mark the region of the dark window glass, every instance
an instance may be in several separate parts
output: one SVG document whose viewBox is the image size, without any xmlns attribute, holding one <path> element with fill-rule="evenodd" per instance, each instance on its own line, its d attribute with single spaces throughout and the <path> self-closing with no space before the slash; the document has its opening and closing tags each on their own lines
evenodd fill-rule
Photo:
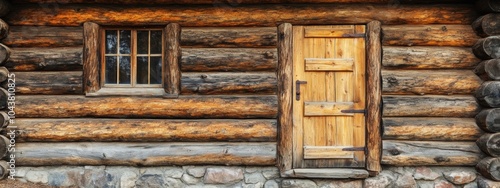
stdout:
<svg viewBox="0 0 500 188">
<path fill-rule="evenodd" d="M 161 57 L 151 57 L 150 68 L 150 84 L 161 84 L 162 76 L 162 61 Z"/>
<path fill-rule="evenodd" d="M 149 31 L 143 31 L 139 30 L 138 32 L 137 30 L 137 53 L 140 54 L 148 54 L 148 45 Z"/>
<path fill-rule="evenodd" d="M 131 66 L 130 57 L 128 56 L 122 56 L 120 57 L 119 68 L 119 84 L 130 84 L 131 76 Z"/>
<path fill-rule="evenodd" d="M 106 57 L 105 59 L 106 63 L 105 68 L 105 83 L 112 84 L 116 84 L 117 82 L 117 58 L 113 56 L 109 57 Z"/>
<path fill-rule="evenodd" d="M 162 46 L 162 31 L 157 30 L 155 31 L 151 31 L 151 54 L 161 54 Z"/>
<path fill-rule="evenodd" d="M 137 57 L 137 84 L 148 84 L 148 57 L 144 56 Z"/>
<path fill-rule="evenodd" d="M 117 31 L 115 30 L 106 30 L 105 34 L 106 38 L 105 47 L 105 53 L 108 54 L 116 54 L 117 50 Z"/>
<path fill-rule="evenodd" d="M 131 31 L 129 30 L 120 30 L 120 54 L 130 54 L 131 50 Z"/>
</svg>

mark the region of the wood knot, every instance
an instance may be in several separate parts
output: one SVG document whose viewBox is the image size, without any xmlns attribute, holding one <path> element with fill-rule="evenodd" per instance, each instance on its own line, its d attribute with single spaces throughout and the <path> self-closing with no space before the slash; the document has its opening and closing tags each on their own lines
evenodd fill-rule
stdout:
<svg viewBox="0 0 500 188">
<path fill-rule="evenodd" d="M 390 149 L 389 152 L 390 153 L 393 155 L 400 155 L 401 154 L 399 150 L 395 149 Z"/>
<path fill-rule="evenodd" d="M 273 59 L 274 58 L 274 54 L 272 52 L 268 51 L 267 50 L 264 54 L 264 57 L 268 59 Z"/>
<path fill-rule="evenodd" d="M 447 27 L 446 26 L 442 26 L 441 29 L 443 31 L 447 31 Z"/>
<path fill-rule="evenodd" d="M 208 76 L 204 74 L 203 73 L 200 77 L 203 79 L 206 79 Z"/>
<path fill-rule="evenodd" d="M 434 160 L 439 163 L 444 162 L 450 161 L 449 160 L 449 159 L 445 157 L 439 156 L 437 157 L 435 157 Z"/>
</svg>

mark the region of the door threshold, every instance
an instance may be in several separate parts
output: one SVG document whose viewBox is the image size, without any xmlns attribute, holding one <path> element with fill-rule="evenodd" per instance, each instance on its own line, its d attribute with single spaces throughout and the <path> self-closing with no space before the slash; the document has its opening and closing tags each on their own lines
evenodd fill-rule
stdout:
<svg viewBox="0 0 500 188">
<path fill-rule="evenodd" d="M 343 179 L 349 179 L 347 178 L 356 179 L 362 179 L 367 178 L 369 177 L 369 173 L 367 170 L 363 169 L 357 169 L 337 168 L 301 168 L 297 169 L 294 169 L 286 171 L 282 174 L 282 177 L 286 177 L 307 178 L 320 178 Z"/>
</svg>

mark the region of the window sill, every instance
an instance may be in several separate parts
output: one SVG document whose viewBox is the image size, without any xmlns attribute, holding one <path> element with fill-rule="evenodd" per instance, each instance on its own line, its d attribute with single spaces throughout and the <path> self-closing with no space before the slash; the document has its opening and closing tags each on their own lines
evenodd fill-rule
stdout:
<svg viewBox="0 0 500 188">
<path fill-rule="evenodd" d="M 132 96 L 149 97 L 153 97 L 174 98 L 178 98 L 178 95 L 174 95 L 168 94 L 164 91 L 164 88 L 102 88 L 96 92 L 92 93 L 86 93 L 87 98 L 88 97 L 92 97 L 111 96 Z"/>
</svg>

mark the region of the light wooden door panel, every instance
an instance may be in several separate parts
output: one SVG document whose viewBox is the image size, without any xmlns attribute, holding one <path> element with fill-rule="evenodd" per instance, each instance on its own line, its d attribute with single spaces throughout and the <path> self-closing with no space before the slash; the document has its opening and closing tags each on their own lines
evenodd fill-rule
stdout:
<svg viewBox="0 0 500 188">
<path fill-rule="evenodd" d="M 359 109 L 365 109 L 365 43 L 364 38 L 343 38 L 344 34 L 365 33 L 364 26 L 358 25 L 340 26 L 297 26 L 293 28 L 294 70 L 294 80 L 307 81 L 294 86 L 294 94 L 297 90 L 296 86 L 300 87 L 300 99 L 293 102 L 294 125 L 293 130 L 294 149 L 293 168 L 327 167 L 364 167 L 365 156 L 363 151 L 345 151 L 344 148 L 365 147 L 365 120 L 364 114 L 342 112 L 342 110 Z"/>
</svg>

